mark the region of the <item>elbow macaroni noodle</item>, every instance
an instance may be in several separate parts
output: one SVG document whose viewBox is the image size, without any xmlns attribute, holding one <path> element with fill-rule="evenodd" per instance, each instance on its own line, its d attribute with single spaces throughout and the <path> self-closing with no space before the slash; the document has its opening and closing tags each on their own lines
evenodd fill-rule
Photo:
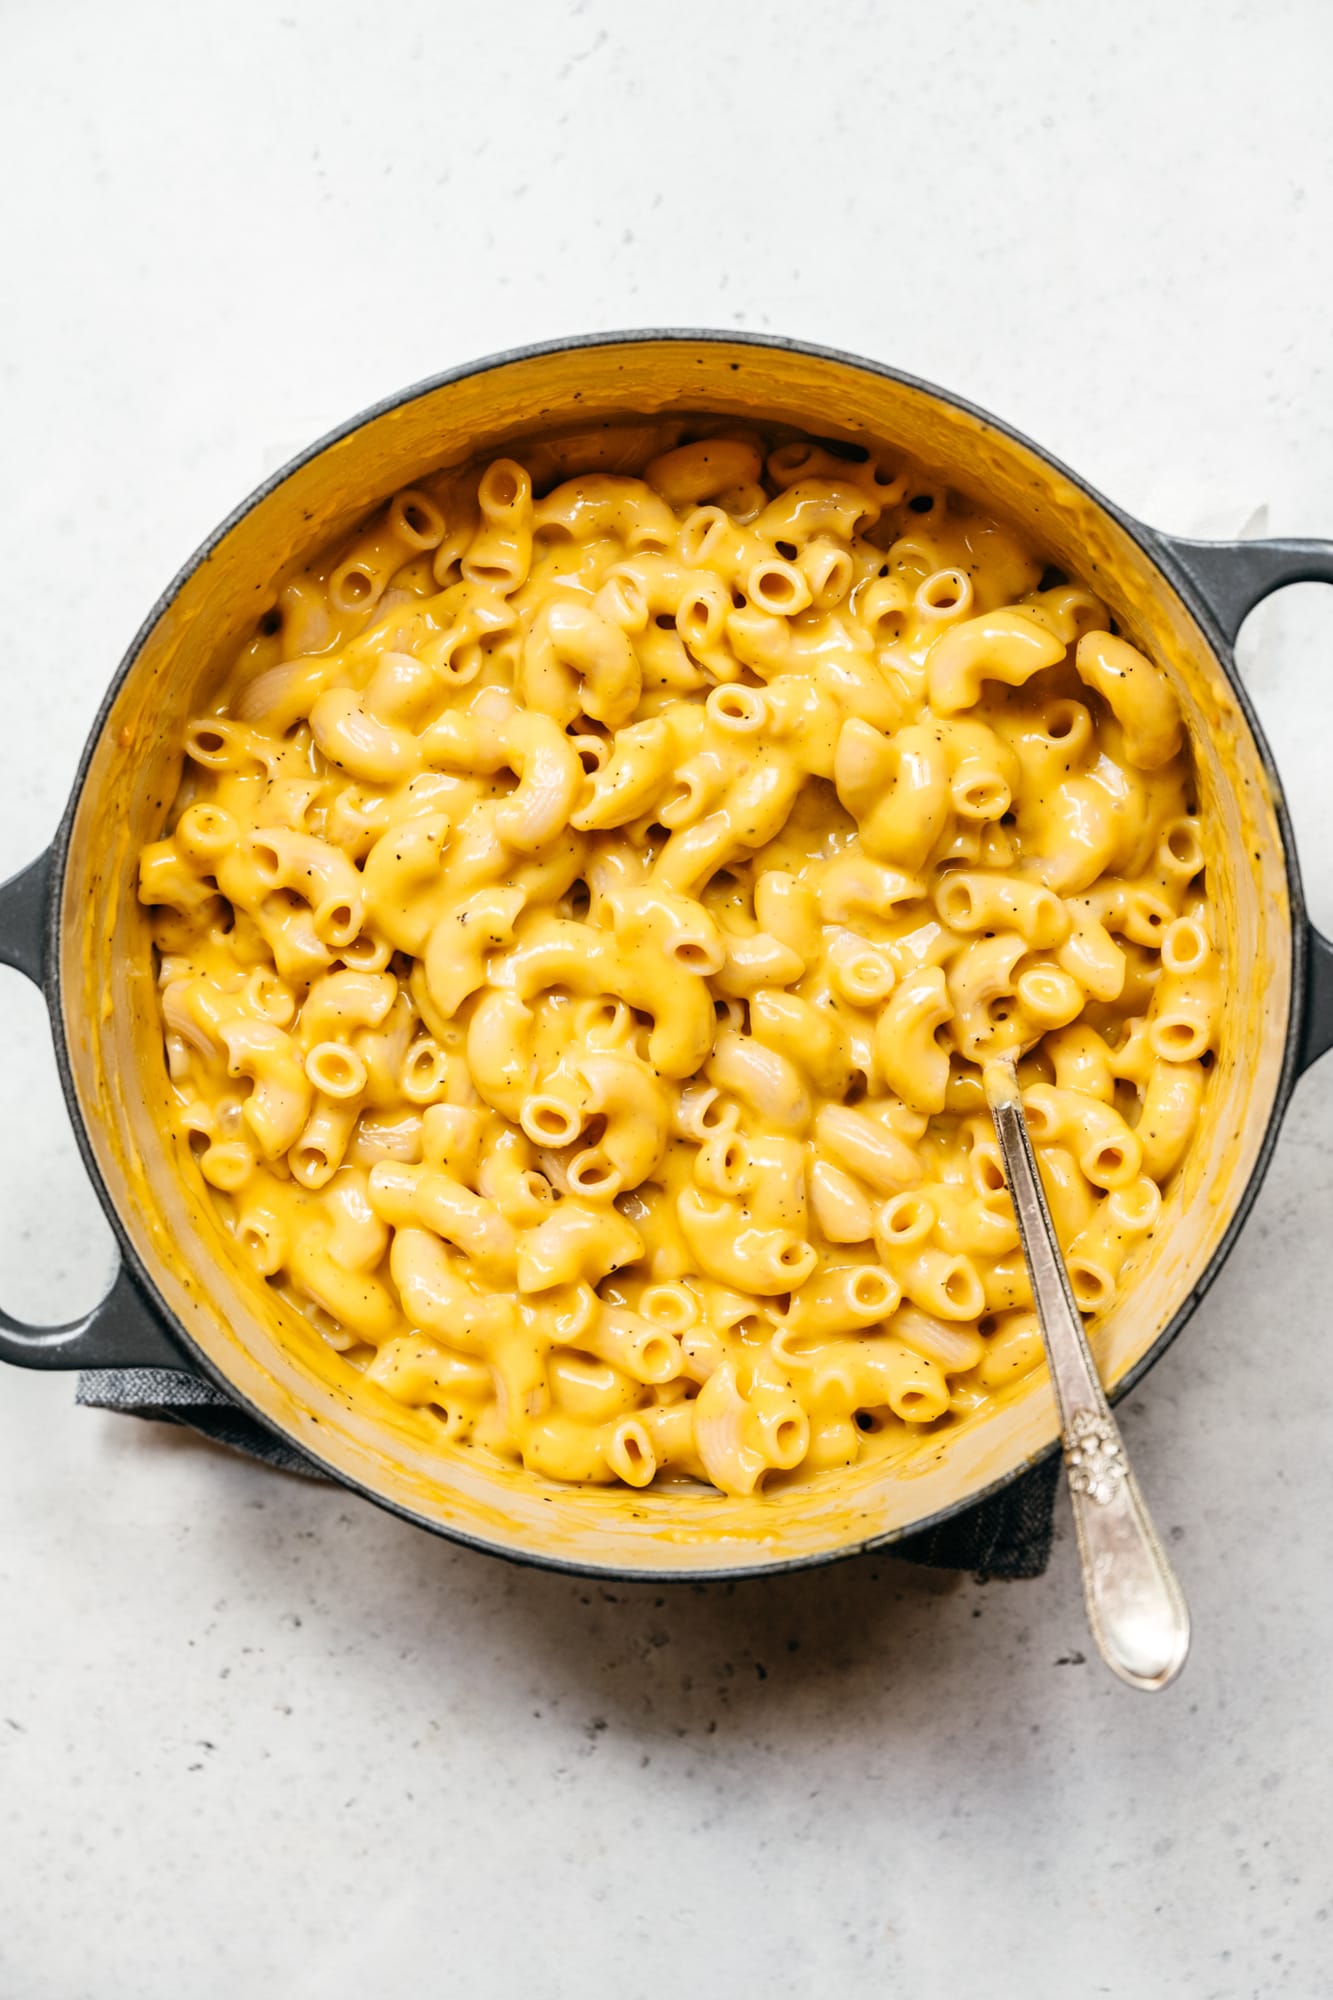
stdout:
<svg viewBox="0 0 1333 2000">
<path fill-rule="evenodd" d="M 178 1128 L 246 1264 L 293 1300 L 378 1390 L 432 1415 L 443 1449 L 486 1451 L 558 1480 L 629 1483 L 684 1476 L 741 1495 L 849 1463 L 976 1412 L 1041 1362 L 1040 1340 L 980 1077 L 988 1053 L 1017 1049 L 1031 1130 L 1080 1307 L 1104 1310 L 1148 1239 L 1198 1118 L 1219 1021 L 1220 981 L 1189 756 L 1170 682 L 1113 628 L 1105 606 L 956 495 L 910 469 L 732 426 L 702 437 L 677 424 L 620 426 L 427 480 L 281 589 L 211 712 L 193 721 L 170 833 L 142 853 L 140 895 L 153 908 L 163 1022 Z"/>
</svg>

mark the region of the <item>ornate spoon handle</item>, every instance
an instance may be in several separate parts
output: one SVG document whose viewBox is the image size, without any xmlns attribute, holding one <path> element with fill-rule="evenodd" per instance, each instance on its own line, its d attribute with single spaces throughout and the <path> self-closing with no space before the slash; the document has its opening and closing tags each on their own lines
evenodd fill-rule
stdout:
<svg viewBox="0 0 1333 2000">
<path fill-rule="evenodd" d="M 1126 1683 L 1148 1691 L 1164 1688 L 1180 1673 L 1188 1651 L 1191 1628 L 1183 1593 L 1156 1534 L 1103 1390 L 1071 1291 L 1030 1142 L 1013 1058 L 1001 1058 L 986 1064 L 985 1086 L 1004 1162 L 1054 1388 L 1077 1533 L 1089 1626 L 1105 1662 Z"/>
</svg>

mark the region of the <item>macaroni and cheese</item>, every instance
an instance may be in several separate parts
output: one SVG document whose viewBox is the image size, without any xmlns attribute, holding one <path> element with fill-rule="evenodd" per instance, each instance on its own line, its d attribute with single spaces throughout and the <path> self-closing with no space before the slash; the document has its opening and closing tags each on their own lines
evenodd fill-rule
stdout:
<svg viewBox="0 0 1333 2000">
<path fill-rule="evenodd" d="M 1147 1244 L 1199 1114 L 1219 1018 L 1219 973 L 1191 764 L 1170 682 L 1115 629 L 1105 605 L 959 496 L 905 463 L 778 432 L 680 422 L 612 426 L 423 480 L 279 589 L 214 706 L 191 724 L 170 831 L 141 855 L 140 898 L 152 908 L 166 1049 L 181 1153 L 210 1186 L 239 1258 L 309 1314 L 330 1345 L 388 1395 L 428 1413 L 444 1450 L 486 1451 L 556 1480 L 628 1483 L 684 1476 L 741 1495 L 841 1466 L 977 1412 L 1039 1364 L 1042 1349 L 980 1073 L 988 1054 L 1018 1050 L 1027 1116 L 1079 1306 L 1105 1309 Z"/>
</svg>

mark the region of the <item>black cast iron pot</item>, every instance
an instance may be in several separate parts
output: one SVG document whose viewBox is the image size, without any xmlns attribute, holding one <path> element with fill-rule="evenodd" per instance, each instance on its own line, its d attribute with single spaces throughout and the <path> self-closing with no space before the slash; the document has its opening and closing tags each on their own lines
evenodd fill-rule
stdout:
<svg viewBox="0 0 1333 2000">
<path fill-rule="evenodd" d="M 910 1479 L 862 1466 L 758 1503 L 683 1489 L 640 1492 L 568 1489 L 459 1453 L 443 1459 L 416 1415 L 365 1389 L 306 1323 L 236 1263 L 198 1175 L 159 1135 L 167 1089 L 146 919 L 134 896 L 137 849 L 159 833 L 179 778 L 181 729 L 219 668 L 271 601 L 278 572 L 348 527 L 376 501 L 435 467 L 548 430 L 590 426 L 607 417 L 680 410 L 783 421 L 821 435 L 904 450 L 1017 525 L 1049 557 L 1094 586 L 1127 634 L 1168 665 L 1181 694 L 1198 764 L 1211 892 L 1223 913 L 1227 1003 L 1217 1062 L 1198 1139 L 1168 1198 L 1149 1262 L 1093 1336 L 1104 1379 L 1124 1394 L 1181 1330 L 1231 1249 L 1260 1184 L 1297 1076 L 1333 1042 L 1333 947 L 1309 927 L 1282 786 L 1235 669 L 1230 646 L 1247 611 L 1278 586 L 1308 578 L 1333 582 L 1333 542 L 1183 542 L 1133 521 L 1022 437 L 973 407 L 876 363 L 788 341 L 723 333 L 651 331 L 548 344 L 482 360 L 412 388 L 356 418 L 270 479 L 216 530 L 155 605 L 115 676 L 80 763 L 67 809 L 50 849 L 0 891 L 0 955 L 44 990 L 64 1092 L 83 1156 L 118 1240 L 122 1264 L 109 1296 L 78 1322 L 51 1330 L 24 1326 L 0 1310 L 0 1357 L 26 1367 L 156 1366 L 194 1372 L 217 1384 L 336 1479 L 420 1525 L 495 1552 L 559 1566 L 657 1577 L 755 1573 L 826 1559 L 926 1528 L 994 1491 L 1054 1447 L 1055 1416 L 1044 1377 L 987 1420 L 961 1428 Z"/>
</svg>

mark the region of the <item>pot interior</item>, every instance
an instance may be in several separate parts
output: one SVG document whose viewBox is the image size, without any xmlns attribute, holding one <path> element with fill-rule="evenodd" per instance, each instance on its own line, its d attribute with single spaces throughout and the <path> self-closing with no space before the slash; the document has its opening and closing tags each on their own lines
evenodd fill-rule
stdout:
<svg viewBox="0 0 1333 2000">
<path fill-rule="evenodd" d="M 265 1286 L 236 1264 L 196 1168 L 161 1136 L 168 1093 L 146 921 L 134 891 L 139 846 L 158 836 L 181 775 L 181 731 L 287 575 L 384 497 L 432 469 L 551 430 L 579 429 L 631 413 L 702 412 L 775 421 L 856 443 L 902 449 L 998 514 L 1106 600 L 1125 634 L 1167 665 L 1182 695 L 1198 765 L 1211 892 L 1222 915 L 1224 967 L 1245 969 L 1231 985 L 1204 1121 L 1137 1278 L 1092 1334 L 1104 1378 L 1111 1385 L 1139 1363 L 1205 1277 L 1253 1171 L 1278 1095 L 1291 999 L 1291 922 L 1281 833 L 1258 747 L 1206 637 L 1161 572 L 1118 521 L 1063 473 L 976 414 L 848 360 L 727 339 L 645 337 L 526 355 L 414 392 L 311 455 L 238 516 L 182 580 L 141 637 L 100 725 L 74 813 L 60 909 L 60 976 L 69 1065 L 95 1159 L 122 1226 L 164 1302 L 217 1372 L 264 1418 L 343 1479 L 433 1525 L 506 1551 L 585 1567 L 658 1572 L 749 1568 L 811 1558 L 908 1531 L 1019 1469 L 1054 1438 L 1056 1417 L 1044 1368 L 986 1418 L 933 1441 L 904 1467 L 857 1467 L 759 1502 L 687 1489 L 569 1489 L 459 1453 L 443 1458 L 414 1414 L 371 1388 Z"/>
</svg>

